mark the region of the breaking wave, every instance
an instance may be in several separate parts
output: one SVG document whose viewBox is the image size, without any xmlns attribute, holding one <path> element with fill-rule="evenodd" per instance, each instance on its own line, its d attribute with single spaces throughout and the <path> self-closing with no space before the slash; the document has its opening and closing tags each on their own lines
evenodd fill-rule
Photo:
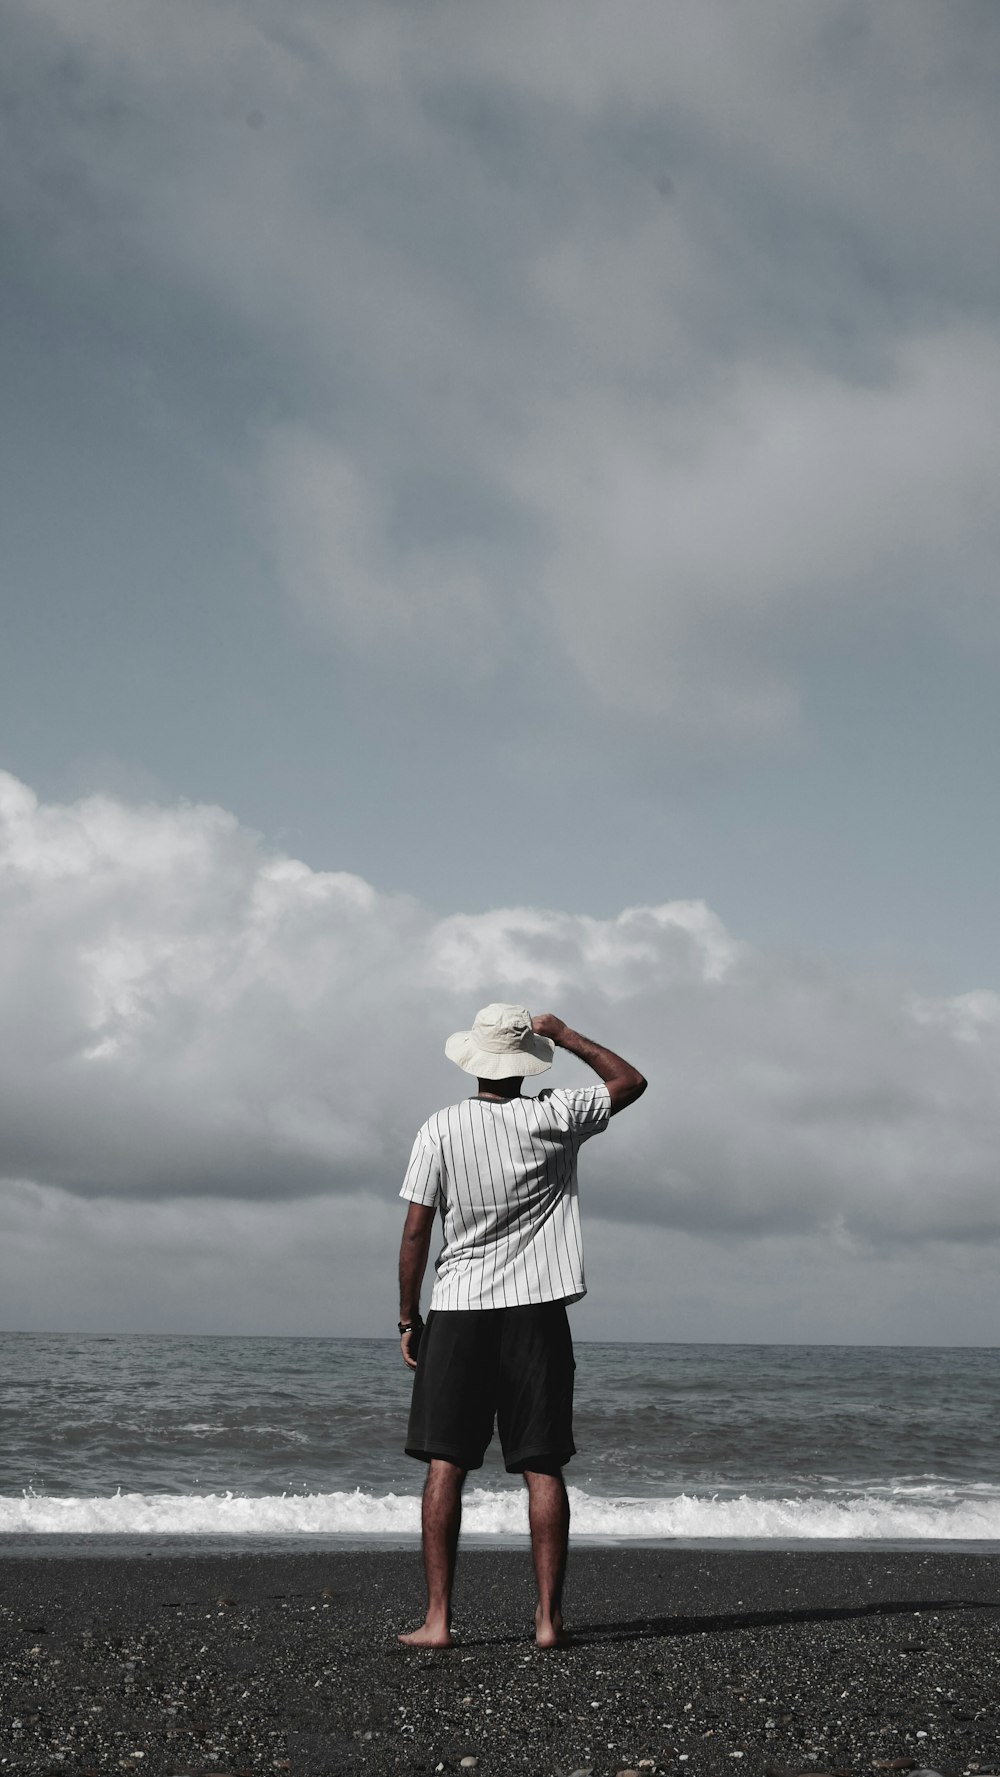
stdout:
<svg viewBox="0 0 1000 1777">
<path fill-rule="evenodd" d="M 779 1545 L 803 1541 L 851 1543 L 1000 1543 L 1000 1488 L 985 1483 L 956 1489 L 939 1484 L 886 1485 L 853 1494 L 765 1497 L 748 1494 L 679 1494 L 657 1497 L 604 1497 L 570 1487 L 574 1535 L 608 1543 L 633 1541 L 762 1542 Z M 192 1495 L 122 1492 L 96 1497 L 68 1497 L 33 1493 L 0 1497 L 0 1535 L 150 1536 L 255 1538 L 342 1537 L 365 1540 L 416 1538 L 419 1532 L 419 1497 L 414 1494 L 375 1494 L 360 1490 L 257 1496 L 226 1492 Z M 523 1490 L 471 1488 L 466 1492 L 463 1528 L 467 1534 L 504 1541 L 527 1535 L 526 1497 Z"/>
</svg>

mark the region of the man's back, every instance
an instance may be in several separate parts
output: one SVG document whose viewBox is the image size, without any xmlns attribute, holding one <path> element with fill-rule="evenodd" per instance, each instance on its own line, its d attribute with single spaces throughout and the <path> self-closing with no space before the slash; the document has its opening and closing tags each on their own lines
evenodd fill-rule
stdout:
<svg viewBox="0 0 1000 1777">
<path fill-rule="evenodd" d="M 612 1105 L 606 1085 L 599 1085 L 499 1100 L 474 1096 L 437 1113 L 422 1126 L 415 1141 L 401 1195 L 414 1203 L 441 1208 L 444 1235 L 430 1307 L 435 1310 L 489 1309 L 580 1298 L 586 1290 L 577 1195 L 576 1156 L 582 1142 L 607 1127 Z"/>
</svg>

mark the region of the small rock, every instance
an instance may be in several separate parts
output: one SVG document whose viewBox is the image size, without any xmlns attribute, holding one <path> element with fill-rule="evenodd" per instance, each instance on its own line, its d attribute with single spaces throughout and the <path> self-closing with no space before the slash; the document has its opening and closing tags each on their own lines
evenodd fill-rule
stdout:
<svg viewBox="0 0 1000 1777">
<path fill-rule="evenodd" d="M 886 1761 L 876 1761 L 876 1768 L 891 1771 L 913 1771 L 916 1767 L 917 1760 L 905 1756 Z"/>
<path fill-rule="evenodd" d="M 478 1758 L 472 1755 L 468 1755 L 461 1758 L 460 1763 L 460 1768 L 475 1768 L 478 1764 Z"/>
</svg>

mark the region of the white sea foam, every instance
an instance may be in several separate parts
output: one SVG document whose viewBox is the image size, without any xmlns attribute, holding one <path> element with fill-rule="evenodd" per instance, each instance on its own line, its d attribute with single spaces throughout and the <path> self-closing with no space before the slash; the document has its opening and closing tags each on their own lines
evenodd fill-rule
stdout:
<svg viewBox="0 0 1000 1777">
<path fill-rule="evenodd" d="M 164 1428 L 164 1436 L 172 1436 L 174 1432 L 195 1434 L 199 1436 L 222 1435 L 231 1439 L 237 1437 L 251 1439 L 257 1437 L 265 1437 L 306 1446 L 311 1441 L 308 1434 L 285 1426 L 266 1424 L 250 1425 L 242 1424 L 238 1426 L 205 1422 L 187 1422 L 170 1429 Z M 136 1426 L 128 1429 L 140 1430 L 148 1434 L 148 1428 Z"/>
<path fill-rule="evenodd" d="M 957 1490 L 938 1484 L 879 1488 L 854 1496 L 759 1497 L 685 1494 L 656 1497 L 601 1497 L 570 1487 L 574 1534 L 604 1541 L 655 1540 L 791 1542 L 805 1540 L 844 1542 L 1000 1542 L 1000 1488 L 985 1485 Z M 419 1498 L 410 1494 L 376 1495 L 359 1490 L 301 1495 L 251 1496 L 232 1493 L 193 1495 L 122 1493 L 99 1497 L 60 1497 L 32 1493 L 0 1497 L 0 1534 L 257 1537 L 338 1536 L 367 1539 L 416 1537 L 419 1530 Z M 527 1534 L 524 1490 L 473 1488 L 466 1493 L 463 1525 L 467 1533 L 504 1540 Z"/>
</svg>

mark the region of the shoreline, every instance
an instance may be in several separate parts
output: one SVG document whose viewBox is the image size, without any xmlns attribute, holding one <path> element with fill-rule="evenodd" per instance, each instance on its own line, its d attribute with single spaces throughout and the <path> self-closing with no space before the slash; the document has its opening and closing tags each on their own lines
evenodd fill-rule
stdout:
<svg viewBox="0 0 1000 1777">
<path fill-rule="evenodd" d="M 25 1532 L 0 1532 L 0 1560 L 119 1560 L 249 1556 L 359 1555 L 420 1555 L 420 1533 L 389 1532 L 382 1534 L 354 1532 L 299 1531 L 286 1534 L 175 1532 Z M 782 1555 L 837 1554 L 856 1556 L 907 1555 L 979 1558 L 1000 1556 L 1000 1541 L 995 1539 L 921 1538 L 797 1538 L 655 1537 L 572 1534 L 572 1548 L 579 1553 L 672 1551 L 708 1554 Z M 528 1534 L 462 1531 L 462 1548 L 467 1551 L 517 1555 L 531 1548 Z"/>
<path fill-rule="evenodd" d="M 449 1652 L 404 1652 L 394 1638 L 423 1615 L 419 1548 L 260 1550 L 243 1544 L 227 1552 L 16 1555 L 0 1550 L 0 1770 L 91 1774 L 139 1768 L 148 1776 L 287 1771 L 294 1777 L 449 1771 L 474 1757 L 476 1777 L 562 1777 L 589 1769 L 596 1777 L 639 1768 L 680 1773 L 863 1772 L 898 1759 L 954 1777 L 1000 1768 L 1000 1555 L 988 1552 L 574 1546 L 565 1601 L 574 1644 L 553 1654 L 536 1651 L 529 1632 L 534 1595 L 528 1548 L 462 1547 L 455 1596 L 457 1647 Z"/>
</svg>

